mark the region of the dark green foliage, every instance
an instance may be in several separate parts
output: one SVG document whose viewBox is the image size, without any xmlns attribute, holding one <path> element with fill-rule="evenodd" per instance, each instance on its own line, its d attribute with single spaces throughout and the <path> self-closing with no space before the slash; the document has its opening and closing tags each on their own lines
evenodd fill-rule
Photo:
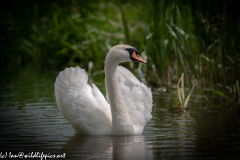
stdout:
<svg viewBox="0 0 240 160">
<path fill-rule="evenodd" d="M 157 87 L 176 84 L 183 71 L 185 75 L 185 80 L 186 86 L 191 86 L 191 82 L 195 83 L 197 89 L 204 89 L 213 88 L 220 91 L 226 95 L 236 97 L 235 86 L 240 74 L 240 15 L 239 8 L 233 0 L 227 1 L 222 0 L 218 1 L 186 0 L 181 1 L 173 0 L 133 1 L 120 1 L 116 0 L 102 1 L 64 0 L 6 0 L 0 2 L 0 12 L 1 16 L 0 23 L 1 30 L 0 39 L 0 47 L 1 51 L 0 62 L 2 66 L 24 66 L 30 63 L 50 68 L 57 68 L 61 70 L 67 66 L 79 66 L 83 68 L 88 68 L 89 62 L 93 62 L 93 67 L 90 68 L 102 74 L 105 56 L 111 46 L 121 43 L 126 43 L 138 48 L 142 55 L 146 57 L 148 62 L 147 66 L 139 66 L 136 73 L 144 80 L 144 75 L 150 85 Z"/>
<path fill-rule="evenodd" d="M 237 92 L 233 93 L 236 82 L 240 77 L 240 40 L 240 10 L 239 6 L 237 2 L 232 0 L 226 1 L 222 0 L 218 1 L 202 1 L 198 0 L 196 1 L 192 0 L 190 3 L 192 14 L 194 17 L 195 33 L 202 39 L 199 43 L 202 59 L 203 69 L 205 72 L 204 77 L 212 78 L 214 87 L 228 95 L 233 94 Z"/>
</svg>

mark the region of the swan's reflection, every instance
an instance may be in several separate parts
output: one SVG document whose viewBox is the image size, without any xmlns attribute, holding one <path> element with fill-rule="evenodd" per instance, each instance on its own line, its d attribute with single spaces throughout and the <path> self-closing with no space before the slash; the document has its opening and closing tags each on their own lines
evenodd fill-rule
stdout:
<svg viewBox="0 0 240 160">
<path fill-rule="evenodd" d="M 61 152 L 66 153 L 66 157 L 72 159 L 139 159 L 153 159 L 153 156 L 152 145 L 148 144 L 149 143 L 145 141 L 144 135 L 136 136 L 83 136 L 79 135 L 75 135 L 69 139 L 68 143 L 64 146 Z"/>
</svg>

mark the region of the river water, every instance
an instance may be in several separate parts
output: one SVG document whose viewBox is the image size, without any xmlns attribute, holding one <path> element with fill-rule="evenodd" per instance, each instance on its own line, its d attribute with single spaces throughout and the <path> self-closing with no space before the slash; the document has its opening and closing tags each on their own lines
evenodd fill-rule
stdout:
<svg viewBox="0 0 240 160">
<path fill-rule="evenodd" d="M 15 73 L 2 73 L 0 84 L 0 158 L 20 158 L 21 154 L 24 154 L 26 158 L 38 158 L 55 159 L 59 158 L 72 159 L 145 159 L 228 159 L 240 159 L 240 123 L 233 110 L 230 106 L 224 105 L 219 105 L 219 101 L 212 103 L 202 100 L 201 98 L 193 97 L 189 105 L 190 110 L 183 114 L 170 113 L 166 110 L 175 105 L 177 99 L 176 93 L 160 93 L 154 94 L 153 99 L 154 103 L 152 112 L 153 118 L 147 125 L 142 135 L 138 136 L 84 136 L 75 134 L 73 129 L 60 113 L 56 105 L 53 92 L 55 79 L 57 73 L 49 71 L 48 72 L 34 71 L 34 68 L 27 69 L 21 69 Z"/>
</svg>

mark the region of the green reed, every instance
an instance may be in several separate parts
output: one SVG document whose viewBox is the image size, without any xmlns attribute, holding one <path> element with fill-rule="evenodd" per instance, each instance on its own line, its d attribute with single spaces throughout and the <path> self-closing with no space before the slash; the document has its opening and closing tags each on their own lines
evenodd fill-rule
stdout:
<svg viewBox="0 0 240 160">
<path fill-rule="evenodd" d="M 10 11 L 6 10 L 1 22 L 6 25 L 10 25 L 11 32 L 4 33 L 7 38 L 1 38 L 7 42 L 12 42 L 5 45 L 0 45 L 3 52 L 0 57 L 1 64 L 17 64 L 21 66 L 32 63 L 54 68 L 61 70 L 67 66 L 79 66 L 88 70 L 92 77 L 92 80 L 99 76 L 103 76 L 103 70 L 105 55 L 111 46 L 121 43 L 129 44 L 139 49 L 140 53 L 148 62 L 148 66 L 139 65 L 139 67 L 133 67 L 137 63 L 122 64 L 127 67 L 132 67 L 132 71 L 138 75 L 144 82 L 148 82 L 152 87 L 174 86 L 183 72 L 186 76 L 185 81 L 186 87 L 190 87 L 193 81 L 197 90 L 204 94 L 210 90 L 219 96 L 223 95 L 230 99 L 237 96 L 237 92 L 232 92 L 237 80 L 239 81 L 239 77 L 240 59 L 237 38 L 231 37 L 224 33 L 224 27 L 217 24 L 234 24 L 225 17 L 230 17 L 227 12 L 220 15 L 219 22 L 214 21 L 219 12 L 210 11 L 208 4 L 206 8 L 201 1 L 190 1 L 182 2 L 175 0 L 131 1 L 125 2 L 117 1 L 92 1 L 81 3 L 83 2 L 75 0 L 69 1 L 48 1 L 46 6 L 39 1 L 27 1 L 28 5 L 18 8 L 22 3 L 9 0 L 13 9 L 17 11 L 22 10 L 26 11 L 22 17 L 19 15 L 14 16 Z M 231 27 L 238 33 L 239 29 L 234 26 Z M 228 31 L 231 36 L 235 33 Z M 215 3 L 210 3 L 211 7 Z M 206 11 L 210 13 L 205 15 Z M 95 75 L 93 71 L 97 71 Z M 227 4 L 222 5 L 227 7 Z"/>
<path fill-rule="evenodd" d="M 172 85 L 172 82 L 176 82 L 179 75 L 183 72 L 189 75 L 189 80 L 198 78 L 199 76 L 197 70 L 199 70 L 198 65 L 194 66 L 194 65 L 199 63 L 199 54 L 197 54 L 198 50 L 197 38 L 194 34 L 193 27 L 191 24 L 191 16 L 187 16 L 190 11 L 188 6 L 184 6 L 180 7 L 175 1 L 154 1 L 149 9 L 149 18 L 147 34 L 146 39 L 146 50 L 155 66 L 154 66 L 158 72 L 153 74 L 161 75 L 157 79 L 153 79 L 158 86 L 158 81 L 162 81 L 162 84 Z M 183 9 L 185 12 L 181 13 Z"/>
</svg>

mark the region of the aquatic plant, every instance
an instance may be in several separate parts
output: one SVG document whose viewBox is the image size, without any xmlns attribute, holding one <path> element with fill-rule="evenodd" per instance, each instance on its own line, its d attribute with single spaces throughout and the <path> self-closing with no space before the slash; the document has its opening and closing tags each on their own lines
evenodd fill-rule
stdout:
<svg viewBox="0 0 240 160">
<path fill-rule="evenodd" d="M 177 87 L 178 98 L 179 100 L 181 109 L 186 109 L 189 102 L 189 100 L 192 94 L 193 90 L 195 86 L 193 83 L 193 85 L 190 92 L 189 93 L 185 99 L 184 83 L 184 73 L 182 73 L 182 75 L 178 82 Z"/>
<path fill-rule="evenodd" d="M 168 109 L 169 112 L 179 113 L 186 112 L 184 111 L 188 110 L 187 106 L 189 102 L 191 96 L 195 86 L 194 83 L 188 95 L 186 96 L 188 97 L 185 97 L 185 93 L 184 80 L 184 74 L 183 72 L 177 84 L 177 91 L 178 99 L 179 101 L 175 104 L 177 105 Z"/>
</svg>

